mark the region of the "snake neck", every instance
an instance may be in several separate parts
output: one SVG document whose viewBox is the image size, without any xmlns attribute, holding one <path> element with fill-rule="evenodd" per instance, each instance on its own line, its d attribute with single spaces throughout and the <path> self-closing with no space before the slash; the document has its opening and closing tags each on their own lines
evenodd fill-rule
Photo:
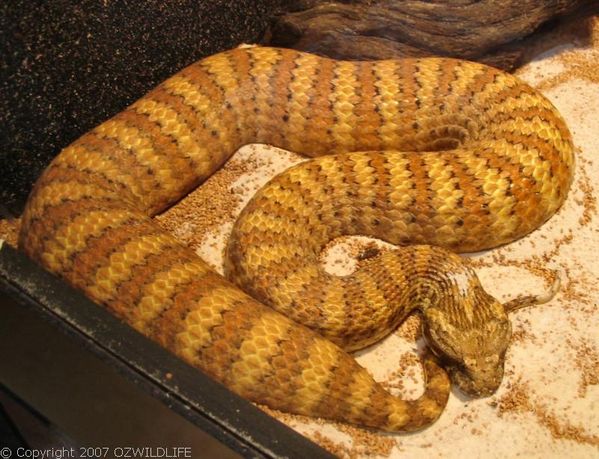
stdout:
<svg viewBox="0 0 599 459">
<path fill-rule="evenodd" d="M 467 259 L 461 257 L 456 254 L 439 247 L 423 245 L 403 248 L 399 251 L 405 253 L 393 255 L 386 263 L 403 263 L 403 270 L 412 282 L 405 286 L 409 300 L 411 310 L 418 310 L 425 314 L 433 308 L 455 316 L 463 321 L 473 320 L 474 312 L 472 308 L 487 310 L 491 299 L 482 288 L 475 272 L 469 264 Z"/>
<path fill-rule="evenodd" d="M 456 327 L 466 330 L 480 323 L 497 318 L 507 318 L 504 311 L 493 297 L 487 294 L 481 285 L 479 279 L 467 260 L 442 248 L 426 245 L 416 245 L 377 253 L 361 262 L 357 271 L 344 279 L 346 286 L 357 284 L 364 286 L 374 283 L 380 292 L 384 292 L 390 312 L 387 327 L 394 328 L 410 314 L 417 310 L 426 317 L 432 313 L 441 314 Z"/>
</svg>

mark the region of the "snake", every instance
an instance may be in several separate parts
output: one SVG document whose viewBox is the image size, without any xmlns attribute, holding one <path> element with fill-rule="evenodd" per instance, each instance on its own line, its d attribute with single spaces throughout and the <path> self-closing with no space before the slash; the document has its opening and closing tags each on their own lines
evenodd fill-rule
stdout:
<svg viewBox="0 0 599 459">
<path fill-rule="evenodd" d="M 549 299 L 534 295 L 501 303 L 483 289 L 470 262 L 458 253 L 490 249 L 523 237 L 547 221 L 563 204 L 572 180 L 574 159 L 571 136 L 562 117 L 548 99 L 511 74 L 474 62 L 434 57 L 371 61 L 338 61 L 294 50 L 255 46 L 234 48 L 202 59 L 173 75 L 123 111 L 83 135 L 59 153 L 36 182 L 23 213 L 18 245 L 26 254 L 135 329 L 246 399 L 285 412 L 324 418 L 387 432 L 412 432 L 431 425 L 443 412 L 453 383 L 472 397 L 489 395 L 499 387 L 511 334 L 508 312 Z M 253 196 L 235 223 L 225 252 L 225 278 L 156 222 L 153 217 L 168 208 L 216 172 L 242 145 L 260 142 L 302 154 L 309 159 L 277 175 Z M 422 358 L 425 386 L 420 397 L 409 399 L 390 393 L 350 354 L 387 336 L 411 313 L 420 314 L 428 350 Z M 365 235 L 396 245 L 394 250 L 365 249 L 355 272 L 340 276 L 327 272 L 318 256 L 335 237 Z"/>
</svg>

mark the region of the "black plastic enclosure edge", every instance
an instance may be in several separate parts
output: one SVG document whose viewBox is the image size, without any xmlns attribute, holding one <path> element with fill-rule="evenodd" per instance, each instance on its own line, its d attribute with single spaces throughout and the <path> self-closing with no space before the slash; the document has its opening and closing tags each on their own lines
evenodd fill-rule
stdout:
<svg viewBox="0 0 599 459">
<path fill-rule="evenodd" d="M 50 322 L 58 333 L 64 333 L 114 368 L 145 391 L 159 400 L 181 416 L 244 457 L 334 458 L 330 453 L 260 410 L 199 370 L 189 365 L 122 322 L 63 281 L 40 267 L 22 253 L 4 243 L 0 248 L 0 289 L 21 305 L 30 308 Z"/>
</svg>

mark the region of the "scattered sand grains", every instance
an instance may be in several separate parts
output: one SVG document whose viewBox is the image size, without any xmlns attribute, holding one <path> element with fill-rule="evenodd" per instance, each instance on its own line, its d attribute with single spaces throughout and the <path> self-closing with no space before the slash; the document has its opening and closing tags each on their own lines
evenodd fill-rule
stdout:
<svg viewBox="0 0 599 459">
<path fill-rule="evenodd" d="M 530 386 L 520 382 L 515 382 L 510 385 L 510 389 L 498 402 L 499 415 L 504 416 L 509 413 L 529 413 L 533 415 L 539 424 L 548 429 L 552 437 L 557 440 L 571 440 L 576 442 L 595 446 L 599 446 L 599 436 L 587 433 L 587 429 L 583 427 L 570 423 L 553 413 L 547 405 L 541 402 L 533 400 L 530 394 L 535 392 Z"/>
</svg>

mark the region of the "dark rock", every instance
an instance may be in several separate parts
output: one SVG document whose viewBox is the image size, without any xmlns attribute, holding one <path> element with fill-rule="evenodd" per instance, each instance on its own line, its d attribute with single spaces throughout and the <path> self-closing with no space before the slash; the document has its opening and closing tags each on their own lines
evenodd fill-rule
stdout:
<svg viewBox="0 0 599 459">
<path fill-rule="evenodd" d="M 599 13 L 599 0 L 503 0 L 341 0 L 336 2 L 324 0 L 287 0 L 283 7 L 286 12 L 273 22 L 269 35 L 271 44 L 290 47 L 339 59 L 379 59 L 403 57 L 448 56 L 483 62 L 509 71 L 520 63 L 530 43 L 527 38 L 533 38 L 542 26 L 563 17 L 572 20 Z"/>
</svg>

